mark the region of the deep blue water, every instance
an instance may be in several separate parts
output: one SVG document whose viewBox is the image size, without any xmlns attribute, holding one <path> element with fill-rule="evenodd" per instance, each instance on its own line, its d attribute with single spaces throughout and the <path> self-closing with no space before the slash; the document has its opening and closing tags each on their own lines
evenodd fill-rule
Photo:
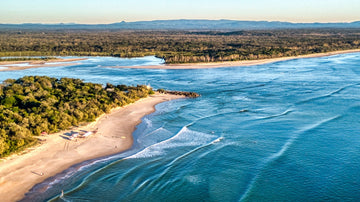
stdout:
<svg viewBox="0 0 360 202">
<path fill-rule="evenodd" d="M 360 201 L 360 52 L 327 57 L 300 59 L 255 66 L 191 70 L 167 70 L 117 69 L 107 67 L 117 65 L 124 66 L 157 64 L 163 61 L 150 57 L 140 59 L 92 58 L 75 66 L 40 68 L 11 72 L 0 72 L 0 81 L 9 78 L 17 78 L 27 75 L 44 75 L 56 77 L 75 77 L 91 82 L 134 85 L 150 83 L 152 87 L 186 91 L 194 91 L 201 94 L 201 98 L 176 100 L 156 105 L 157 112 L 145 117 L 134 133 L 135 143 L 132 149 L 126 152 L 106 158 L 89 161 L 75 166 L 33 188 L 24 200 L 39 201 L 45 200 L 58 201 L 251 201 Z M 64 196 L 60 197 L 61 190 L 64 190 Z"/>
</svg>

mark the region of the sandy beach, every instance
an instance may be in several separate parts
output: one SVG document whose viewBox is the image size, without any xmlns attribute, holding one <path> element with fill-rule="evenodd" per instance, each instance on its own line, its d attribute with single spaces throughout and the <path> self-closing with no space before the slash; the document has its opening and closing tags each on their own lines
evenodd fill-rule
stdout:
<svg viewBox="0 0 360 202">
<path fill-rule="evenodd" d="M 71 65 L 75 65 L 78 63 L 70 63 L 77 61 L 86 60 L 86 58 L 76 58 L 64 59 L 58 58 L 60 59 L 55 59 L 44 61 L 46 60 L 38 60 L 18 61 L 1 61 L 0 63 L 0 67 L 7 67 L 5 68 L 0 68 L 0 71 L 11 71 L 28 69 L 33 68 L 48 67 L 67 66 Z M 20 65 L 19 64 L 25 64 L 23 65 L 18 66 Z M 56 64 L 51 64 L 53 63 L 58 63 Z"/>
<path fill-rule="evenodd" d="M 304 55 L 285 57 L 266 59 L 253 60 L 237 61 L 213 62 L 205 63 L 197 63 L 175 64 L 152 65 L 144 66 L 105 66 L 112 68 L 121 68 L 144 69 L 200 69 L 213 68 L 230 67 L 245 66 L 258 65 L 288 60 L 304 58 L 310 58 L 323 57 L 340 54 L 360 52 L 360 49 L 354 49 L 350 50 L 337 51 L 324 53 L 319 53 Z M 1 71 L 11 71 L 28 69 L 33 68 L 48 67 L 52 67 L 73 65 L 77 65 L 77 63 L 69 63 L 76 61 L 86 60 L 86 58 L 73 58 L 71 59 L 58 59 L 47 61 L 16 61 L 0 62 L 0 72 Z M 29 64 L 24 66 L 16 66 L 20 64 Z M 50 64 L 53 63 L 60 63 L 62 64 Z M 2 67 L 7 67 L 5 68 L 1 68 Z"/>
<path fill-rule="evenodd" d="M 109 114 L 105 114 L 100 117 L 94 122 L 82 127 L 75 128 L 71 130 L 40 137 L 43 143 L 37 146 L 28 149 L 20 155 L 13 155 L 4 159 L 0 159 L 0 198 L 2 202 L 13 201 L 20 200 L 29 189 L 49 177 L 53 176 L 75 164 L 88 160 L 121 152 L 130 148 L 133 142 L 132 134 L 136 127 L 141 121 L 142 117 L 155 111 L 154 106 L 159 103 L 175 99 L 184 98 L 183 96 L 164 94 L 156 94 L 144 99 L 140 100 L 135 103 L 122 108 L 113 109 Z M 68 140 L 66 135 L 74 131 L 81 131 L 92 131 L 97 130 L 97 133 L 87 138 L 78 138 L 74 140 Z"/>
<path fill-rule="evenodd" d="M 218 62 L 202 63 L 197 63 L 175 64 L 155 65 L 151 66 L 109 66 L 112 68 L 123 68 L 146 69 L 200 69 L 213 68 L 230 67 L 245 66 L 258 65 L 288 60 L 304 58 L 311 58 L 322 57 L 340 54 L 360 52 L 360 49 L 355 49 L 351 50 L 337 51 L 325 53 L 320 53 L 305 55 L 294 56 L 288 57 L 273 58 L 269 59 L 254 60 L 238 61 Z"/>
</svg>

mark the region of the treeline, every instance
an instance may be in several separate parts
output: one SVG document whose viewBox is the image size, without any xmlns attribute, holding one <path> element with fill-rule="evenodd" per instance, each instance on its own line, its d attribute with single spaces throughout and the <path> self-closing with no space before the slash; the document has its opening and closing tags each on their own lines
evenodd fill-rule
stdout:
<svg viewBox="0 0 360 202">
<path fill-rule="evenodd" d="M 12 61 L 39 61 L 37 60 L 42 61 L 47 61 L 57 59 L 56 57 L 42 56 L 40 57 L 10 57 L 0 58 L 0 62 L 2 62 L 7 61 L 5 62 Z"/>
<path fill-rule="evenodd" d="M 199 94 L 195 92 L 191 92 L 177 91 L 171 91 L 163 89 L 158 89 L 157 92 L 159 93 L 166 94 L 177 95 L 184 96 L 190 98 L 195 98 L 200 97 L 200 94 Z"/>
<path fill-rule="evenodd" d="M 25 30 L 15 31 L 0 31 L 0 56 L 55 56 L 59 55 L 64 56 L 68 55 L 81 56 L 105 56 L 128 57 L 136 57 L 152 55 L 165 59 L 166 63 L 181 63 L 204 62 L 250 60 L 318 53 L 341 50 L 356 49 L 360 48 L 360 29 L 290 29 L 288 30 L 239 31 L 225 32 L 227 31 L 211 31 L 207 32 L 185 31 L 88 31 L 84 30 L 34 31 Z"/>
<path fill-rule="evenodd" d="M 100 115 L 108 112 L 113 108 L 119 106 L 123 106 L 145 97 L 153 93 L 152 89 L 144 85 L 140 85 L 135 87 L 123 85 L 115 85 L 108 84 L 104 87 L 100 84 L 86 83 L 79 79 L 63 78 L 59 79 L 42 76 L 26 76 L 17 80 L 11 79 L 7 79 L 0 86 L 0 157 L 5 156 L 15 151 L 36 143 L 37 139 L 35 137 L 44 132 L 48 133 L 52 133 L 87 122 L 92 122 Z"/>
</svg>

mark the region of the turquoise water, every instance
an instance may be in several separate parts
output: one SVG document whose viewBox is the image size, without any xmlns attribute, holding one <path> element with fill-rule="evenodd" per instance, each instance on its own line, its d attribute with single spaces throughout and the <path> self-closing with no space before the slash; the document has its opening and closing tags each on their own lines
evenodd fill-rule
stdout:
<svg viewBox="0 0 360 202">
<path fill-rule="evenodd" d="M 156 112 L 145 117 L 134 133 L 135 144 L 129 151 L 109 157 L 89 161 L 76 165 L 36 186 L 26 196 L 25 201 L 171 201 L 359 201 L 360 194 L 360 53 L 353 53 L 320 58 L 299 59 L 256 66 L 192 70 L 166 70 L 116 69 L 108 67 L 119 65 L 124 66 L 157 64 L 164 62 L 153 57 L 130 59 L 102 58 L 96 57 L 73 66 L 31 69 L 13 72 L 0 72 L 0 81 L 9 78 L 18 78 L 25 75 L 45 75 L 57 77 L 76 77 L 92 82 L 135 85 L 149 83 L 155 88 L 198 92 L 203 96 L 195 99 L 182 99 L 159 104 Z M 61 189 L 65 194 L 60 197 Z"/>
</svg>

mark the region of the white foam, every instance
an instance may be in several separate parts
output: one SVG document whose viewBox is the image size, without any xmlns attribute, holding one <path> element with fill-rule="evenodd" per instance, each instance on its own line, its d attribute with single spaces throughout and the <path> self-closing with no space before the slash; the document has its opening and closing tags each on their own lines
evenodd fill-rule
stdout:
<svg viewBox="0 0 360 202">
<path fill-rule="evenodd" d="M 187 126 L 184 126 L 177 134 L 170 138 L 155 144 L 151 145 L 147 147 L 143 150 L 133 155 L 126 158 L 126 159 L 137 158 L 146 158 L 164 155 L 166 152 L 165 150 L 169 148 L 177 147 L 190 146 L 195 146 L 207 144 L 213 140 L 215 136 L 195 131 L 193 131 L 187 128 Z"/>
<path fill-rule="evenodd" d="M 232 99 L 232 100 L 236 101 L 240 101 L 238 100 L 243 101 L 250 101 L 252 100 L 248 97 L 246 96 L 242 96 L 238 95 L 237 96 L 233 96 Z"/>
<path fill-rule="evenodd" d="M 274 161 L 284 155 L 284 154 L 299 137 L 299 135 L 310 130 L 317 128 L 322 125 L 333 120 L 337 119 L 342 116 L 336 116 L 326 119 L 324 119 L 316 123 L 312 124 L 309 125 L 305 127 L 297 133 L 291 136 L 293 137 L 289 138 L 287 142 L 283 145 L 279 151 L 273 154 L 264 160 L 262 168 L 263 168 L 270 163 Z M 241 197 L 239 201 L 241 201 L 245 199 L 250 192 L 260 173 L 260 170 L 256 175 L 251 181 L 248 186 L 248 187 L 245 192 Z"/>
<path fill-rule="evenodd" d="M 54 178 L 53 181 L 52 181 L 46 184 L 48 185 L 45 191 L 49 189 L 58 183 L 63 181 L 73 176 L 77 173 L 96 164 L 108 161 L 114 159 L 119 158 L 118 156 L 122 154 L 120 154 L 118 155 L 110 156 L 102 159 L 94 160 L 86 164 L 80 166 L 76 168 L 71 168 L 62 176 L 57 176 L 57 178 Z M 104 166 L 103 170 L 105 168 Z"/>
<path fill-rule="evenodd" d="M 140 138 L 144 138 L 152 135 L 157 133 L 158 132 L 164 131 L 169 132 L 171 132 L 167 130 L 162 127 L 156 129 L 155 130 L 150 132 L 150 133 L 147 134 Z"/>
<path fill-rule="evenodd" d="M 259 118 L 262 119 L 269 119 L 283 116 L 287 115 L 292 112 L 294 111 L 291 109 L 287 109 L 287 110 L 279 114 L 277 114 L 265 117 Z"/>
<path fill-rule="evenodd" d="M 65 196 L 61 195 L 60 196 L 59 198 L 66 202 L 71 202 L 71 200 L 66 199 Z"/>
<path fill-rule="evenodd" d="M 337 55 L 324 58 L 327 61 L 337 64 L 344 64 L 348 62 L 348 61 L 357 57 L 357 55 L 353 54 L 343 54 L 341 55 Z"/>
<path fill-rule="evenodd" d="M 196 185 L 197 184 L 199 184 L 203 181 L 201 176 L 199 175 L 189 175 L 185 176 L 185 179 L 189 182 Z"/>
<path fill-rule="evenodd" d="M 217 143 L 223 140 L 224 138 L 225 137 L 220 137 L 215 140 L 210 143 L 214 144 Z"/>
<path fill-rule="evenodd" d="M 146 125 L 146 128 L 151 128 L 152 126 L 152 121 L 150 119 L 146 118 L 144 118 L 143 121 Z"/>
</svg>

